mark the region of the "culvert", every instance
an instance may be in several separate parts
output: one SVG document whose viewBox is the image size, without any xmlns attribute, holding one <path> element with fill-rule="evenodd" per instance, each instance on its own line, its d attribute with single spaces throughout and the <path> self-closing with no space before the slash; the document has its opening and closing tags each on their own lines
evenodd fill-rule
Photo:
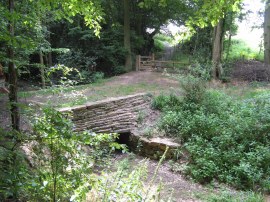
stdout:
<svg viewBox="0 0 270 202">
<path fill-rule="evenodd" d="M 131 134 L 130 132 L 127 132 L 123 133 L 119 133 L 119 135 L 117 139 L 116 138 L 116 142 L 120 144 L 124 144 L 128 146 L 126 147 L 130 147 L 130 138 Z"/>
<path fill-rule="evenodd" d="M 117 140 L 118 143 L 127 145 L 129 151 L 133 152 L 142 156 L 144 156 L 153 159 L 160 159 L 160 158 L 164 153 L 168 146 L 168 150 L 166 156 L 167 159 L 175 158 L 175 153 L 176 155 L 177 150 L 181 149 L 181 148 L 180 144 L 174 142 L 173 139 L 156 137 L 148 139 L 139 135 L 133 134 L 135 133 L 129 132 L 131 133 L 123 133 L 119 134 L 119 138 Z"/>
<path fill-rule="evenodd" d="M 140 155 L 154 159 L 158 159 L 164 152 L 167 146 L 170 148 L 167 154 L 167 158 L 172 158 L 174 151 L 181 146 L 172 140 L 167 138 L 159 138 L 157 137 L 149 139 L 133 133 L 135 127 L 136 128 L 138 117 L 138 113 L 150 107 L 151 101 L 151 96 L 147 94 L 143 93 L 139 94 L 122 97 L 106 99 L 106 100 L 90 103 L 83 105 L 59 109 L 59 111 L 67 115 L 71 119 L 75 126 L 75 131 L 82 131 L 89 130 L 98 133 L 116 133 L 120 134 L 117 142 L 121 144 L 126 144 L 131 151 Z"/>
</svg>

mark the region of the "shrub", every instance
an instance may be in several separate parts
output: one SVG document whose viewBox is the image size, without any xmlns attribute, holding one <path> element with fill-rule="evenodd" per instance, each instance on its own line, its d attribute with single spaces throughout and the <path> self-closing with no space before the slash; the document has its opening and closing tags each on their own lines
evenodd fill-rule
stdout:
<svg viewBox="0 0 270 202">
<path fill-rule="evenodd" d="M 174 94 L 170 94 L 169 96 L 164 95 L 160 95 L 154 98 L 153 102 L 152 103 L 152 107 L 155 109 L 163 110 L 166 107 L 173 107 L 179 105 L 181 103 L 179 98 L 175 95 Z"/>
<path fill-rule="evenodd" d="M 12 131 L 5 131 L 0 128 L 0 143 L 1 141 L 0 150 L 0 201 L 6 201 L 11 200 L 15 201 L 20 200 L 24 201 L 28 196 L 27 190 L 30 185 L 28 181 L 29 177 L 31 177 L 29 170 L 29 167 L 25 159 L 25 156 L 20 149 L 20 144 L 19 143 L 21 140 L 22 134 Z"/>
<path fill-rule="evenodd" d="M 184 92 L 184 102 L 186 103 L 195 104 L 199 104 L 203 99 L 206 89 L 206 83 L 204 80 L 197 77 L 190 75 L 185 76 L 187 77 L 181 77 L 180 80 L 180 85 Z"/>
<path fill-rule="evenodd" d="M 113 75 L 119 75 L 127 72 L 124 66 L 117 66 L 115 67 L 114 67 L 113 71 Z"/>
<path fill-rule="evenodd" d="M 97 135 L 89 132 L 77 133 L 73 131 L 71 122 L 63 117 L 61 113 L 49 108 L 44 110 L 44 116 L 37 118 L 34 127 L 34 136 L 37 143 L 33 149 L 36 168 L 33 174 L 31 192 L 31 198 L 37 200 L 54 201 L 81 200 L 85 198 L 93 181 L 91 174 L 92 174 L 94 165 L 100 166 L 102 165 L 106 165 L 107 155 L 116 148 L 122 150 L 122 146 L 114 142 L 117 134 L 101 134 Z"/>
<path fill-rule="evenodd" d="M 58 63 L 63 64 L 66 66 L 75 68 L 79 70 L 79 71 L 86 70 L 88 71 L 92 69 L 96 66 L 96 62 L 95 62 L 97 58 L 88 56 L 84 53 L 83 54 L 83 50 L 79 49 L 77 50 L 70 50 L 62 54 L 58 57 Z"/>
<path fill-rule="evenodd" d="M 104 73 L 102 72 L 91 72 L 87 70 L 83 70 L 79 71 L 79 70 L 75 68 L 72 68 L 59 64 L 50 68 L 47 74 L 52 84 L 56 85 L 69 86 L 73 86 L 79 84 L 85 84 L 89 83 L 96 82 L 104 78 Z"/>
<path fill-rule="evenodd" d="M 209 182 L 216 179 L 242 189 L 263 189 L 270 190 L 269 182 L 270 170 L 270 152 L 269 148 L 270 142 L 270 102 L 269 95 L 260 96 L 252 99 L 241 101 L 237 101 L 222 93 L 212 90 L 206 90 L 205 87 L 199 86 L 200 81 L 196 79 L 186 82 L 191 86 L 185 86 L 185 95 L 181 103 L 171 108 L 171 103 L 167 102 L 168 98 L 164 97 L 158 103 L 162 103 L 160 108 L 166 108 L 163 112 L 162 118 L 159 125 L 160 129 L 165 130 L 167 134 L 178 138 L 183 141 L 185 147 L 188 151 L 190 156 L 190 161 L 185 172 L 190 175 L 199 182 Z"/>
<path fill-rule="evenodd" d="M 0 200 L 37 201 L 83 201 L 94 183 L 96 178 L 93 174 L 94 166 L 98 166 L 101 170 L 110 164 L 107 157 L 116 149 L 122 150 L 126 147 L 115 142 L 118 134 L 97 134 L 86 131 L 82 133 L 74 132 L 72 122 L 64 117 L 61 113 L 50 108 L 45 108 L 43 114 L 36 117 L 33 127 L 33 132 L 31 135 L 27 134 L 13 133 L 9 132 L 5 135 L 6 141 L 9 140 L 4 147 L 0 146 L 0 169 Z M 31 169 L 25 160 L 26 158 L 19 147 L 23 145 L 28 148 L 28 159 L 31 164 Z"/>
</svg>

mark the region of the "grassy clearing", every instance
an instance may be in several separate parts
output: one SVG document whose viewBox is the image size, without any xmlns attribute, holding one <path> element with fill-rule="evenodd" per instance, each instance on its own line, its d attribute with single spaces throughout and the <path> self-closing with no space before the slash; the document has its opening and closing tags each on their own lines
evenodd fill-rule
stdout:
<svg viewBox="0 0 270 202">
<path fill-rule="evenodd" d="M 87 102 L 92 102 L 104 99 L 111 97 L 116 97 L 129 95 L 139 93 L 151 93 L 155 94 L 157 92 L 167 91 L 168 89 L 167 87 L 160 84 L 150 84 L 145 82 L 130 84 L 117 84 L 117 83 L 109 85 L 108 84 L 112 79 L 101 80 L 99 83 L 78 86 L 63 88 L 64 87 L 46 89 L 37 91 L 23 92 L 19 93 L 20 98 L 27 99 L 39 102 L 57 107 L 68 107 L 77 105 L 81 105 Z"/>
<path fill-rule="evenodd" d="M 107 82 L 111 81 L 113 79 L 111 78 L 107 79 L 101 79 L 94 83 L 84 85 L 72 86 L 65 86 L 67 87 L 61 86 L 56 86 L 43 89 L 37 91 L 33 91 L 21 92 L 18 93 L 19 97 L 27 98 L 33 96 L 49 95 L 53 94 L 64 93 L 68 93 L 73 91 L 76 90 L 78 91 L 93 87 L 98 87 L 102 86 Z"/>
<path fill-rule="evenodd" d="M 228 56 L 225 55 L 225 58 L 228 57 L 228 60 L 236 60 L 241 59 L 252 60 L 256 60 L 263 61 L 263 56 L 264 58 L 263 51 L 255 50 L 250 47 L 249 46 L 245 41 L 241 40 L 232 40 L 230 51 Z"/>
<path fill-rule="evenodd" d="M 261 83 L 255 82 L 253 83 L 240 83 L 235 85 L 228 83 L 225 87 L 220 85 L 218 86 L 211 86 L 211 84 L 210 83 L 210 88 L 213 89 L 218 90 L 230 96 L 234 99 L 238 100 L 242 100 L 254 98 L 261 95 L 269 94 L 270 86 L 268 83 Z"/>
<path fill-rule="evenodd" d="M 173 88 L 167 85 L 157 82 L 157 83 L 142 82 L 125 84 L 111 82 L 113 83 L 111 85 L 110 82 L 115 80 L 115 78 L 111 78 L 109 79 L 103 79 L 96 83 L 84 85 L 67 87 L 55 87 L 47 89 L 42 89 L 37 91 L 19 92 L 19 97 L 22 99 L 27 99 L 32 100 L 43 103 L 50 104 L 56 107 L 66 107 L 83 104 L 87 102 L 91 102 L 100 100 L 105 99 L 109 97 L 116 97 L 134 94 L 138 93 L 142 93 L 163 94 L 169 94 L 172 92 L 182 92 L 180 85 Z M 232 97 L 235 99 L 239 100 L 251 98 L 258 96 L 258 95 L 268 93 L 269 85 L 266 83 L 259 83 L 229 84 L 224 84 L 218 83 L 217 85 L 209 84 L 210 88 L 214 89 L 219 90 Z"/>
</svg>

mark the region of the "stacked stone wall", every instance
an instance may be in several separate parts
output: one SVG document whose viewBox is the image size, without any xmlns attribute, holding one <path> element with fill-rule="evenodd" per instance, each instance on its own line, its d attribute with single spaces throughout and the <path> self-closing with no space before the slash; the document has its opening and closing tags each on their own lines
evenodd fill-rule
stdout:
<svg viewBox="0 0 270 202">
<path fill-rule="evenodd" d="M 138 113 L 143 110 L 149 107 L 151 100 L 150 96 L 143 94 L 137 94 L 135 95 L 115 98 L 87 104 L 79 106 L 72 107 L 60 109 L 61 112 L 70 114 L 73 122 L 75 126 L 75 131 L 79 131 L 90 130 L 97 133 L 107 133 L 105 132 L 113 133 L 111 132 L 120 133 L 130 132 L 136 125 L 138 117 Z"/>
</svg>

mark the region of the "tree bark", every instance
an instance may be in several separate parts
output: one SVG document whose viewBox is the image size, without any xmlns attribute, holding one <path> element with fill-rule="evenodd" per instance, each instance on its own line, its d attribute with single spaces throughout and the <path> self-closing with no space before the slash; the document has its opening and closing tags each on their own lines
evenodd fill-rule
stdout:
<svg viewBox="0 0 270 202">
<path fill-rule="evenodd" d="M 213 65 L 212 74 L 214 79 L 219 79 L 221 76 L 222 71 L 221 67 L 221 63 L 223 44 L 223 21 L 225 20 L 221 19 L 218 24 L 214 27 L 213 40 L 212 58 Z"/>
<path fill-rule="evenodd" d="M 124 0 L 124 47 L 127 51 L 127 53 L 125 61 L 125 68 L 127 71 L 131 71 L 132 69 L 132 64 L 131 49 L 130 32 L 130 0 Z"/>
<path fill-rule="evenodd" d="M 17 80 L 17 73 L 14 61 L 14 48 L 12 42 L 8 45 L 7 51 L 7 55 L 9 60 L 8 66 L 9 80 L 9 89 L 10 93 L 9 94 L 10 108 L 11 114 L 12 128 L 15 130 L 19 131 L 20 127 L 20 117 L 18 103 L 18 98 L 17 93 L 18 89 Z M 14 20 L 13 22 L 12 16 L 14 13 L 14 0 L 9 0 L 9 11 L 11 18 L 8 23 L 8 29 L 11 40 L 12 39 L 14 38 Z"/>
<path fill-rule="evenodd" d="M 52 67 L 52 53 L 50 51 L 48 54 L 48 66 L 49 68 Z"/>
<path fill-rule="evenodd" d="M 270 0 L 267 0 L 265 6 L 264 23 L 264 61 L 266 65 L 270 65 L 270 4 Z"/>
<path fill-rule="evenodd" d="M 41 76 L 42 88 L 45 88 L 45 78 L 44 69 L 44 65 L 43 54 L 41 50 L 40 50 L 39 54 L 40 62 L 40 70 Z"/>
</svg>

